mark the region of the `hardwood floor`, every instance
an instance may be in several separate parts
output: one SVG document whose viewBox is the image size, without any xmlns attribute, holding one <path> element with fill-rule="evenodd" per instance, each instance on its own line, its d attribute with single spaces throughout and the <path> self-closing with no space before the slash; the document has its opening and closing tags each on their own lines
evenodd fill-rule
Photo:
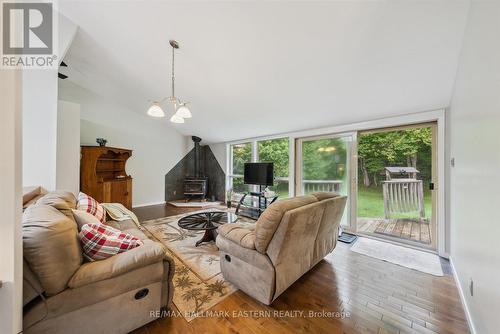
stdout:
<svg viewBox="0 0 500 334">
<path fill-rule="evenodd" d="M 159 218 L 171 216 L 189 212 L 202 210 L 199 208 L 190 208 L 176 207 L 172 205 L 166 204 L 161 205 L 157 205 L 141 207 L 133 208 L 132 212 L 133 211 L 141 222 L 144 221 Z"/>
<path fill-rule="evenodd" d="M 469 333 L 468 327 L 457 290 L 447 262 L 443 261 L 445 277 L 437 277 L 385 262 L 350 251 L 349 245 L 338 243 L 336 249 L 296 282 L 270 306 L 263 305 L 240 291 L 234 293 L 210 310 L 230 313 L 219 317 L 198 318 L 189 323 L 182 317 L 170 317 L 156 320 L 132 333 L 137 334 L 186 333 L 381 333 L 445 333 L 450 334 Z M 176 208 L 157 208 L 134 210 L 141 220 L 159 218 L 162 212 L 170 215 L 182 213 Z M 349 312 L 349 317 L 339 318 L 325 316 L 322 312 Z M 286 317 L 273 317 L 272 312 L 289 311 Z M 232 316 L 244 313 L 255 312 L 250 316 Z M 298 313 L 304 312 L 302 316 L 290 317 L 293 312 Z M 319 312 L 314 316 L 309 318 L 309 312 Z M 271 316 L 267 314 L 260 311 L 269 311 Z"/>
</svg>

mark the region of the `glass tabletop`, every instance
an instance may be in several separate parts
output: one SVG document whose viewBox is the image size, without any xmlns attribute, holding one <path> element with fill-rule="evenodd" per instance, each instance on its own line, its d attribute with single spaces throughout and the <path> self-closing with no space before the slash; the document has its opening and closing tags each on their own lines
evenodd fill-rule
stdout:
<svg viewBox="0 0 500 334">
<path fill-rule="evenodd" d="M 229 212 L 217 211 L 212 211 L 208 212 L 203 212 L 190 215 L 184 217 L 178 220 L 178 226 L 188 230 L 208 230 L 215 229 L 224 224 L 229 223 L 234 223 L 238 220 L 238 216 L 234 214 Z"/>
</svg>

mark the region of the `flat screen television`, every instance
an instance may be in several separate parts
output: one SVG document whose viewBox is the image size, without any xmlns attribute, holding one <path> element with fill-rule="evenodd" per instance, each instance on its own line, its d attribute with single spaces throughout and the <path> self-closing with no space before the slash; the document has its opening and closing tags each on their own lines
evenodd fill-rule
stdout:
<svg viewBox="0 0 500 334">
<path fill-rule="evenodd" d="M 273 163 L 265 162 L 260 163 L 244 163 L 244 183 L 249 185 L 272 186 L 274 180 Z"/>
</svg>

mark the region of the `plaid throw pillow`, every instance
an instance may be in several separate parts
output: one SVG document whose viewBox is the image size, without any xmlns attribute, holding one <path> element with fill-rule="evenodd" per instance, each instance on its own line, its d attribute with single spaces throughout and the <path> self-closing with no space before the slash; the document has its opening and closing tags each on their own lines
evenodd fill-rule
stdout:
<svg viewBox="0 0 500 334">
<path fill-rule="evenodd" d="M 104 208 L 93 198 L 84 193 L 80 192 L 78 196 L 77 203 L 77 209 L 84 211 L 93 215 L 102 223 L 104 223 L 106 216 L 106 212 Z"/>
<path fill-rule="evenodd" d="M 144 244 L 139 238 L 103 224 L 85 224 L 79 233 L 80 240 L 84 253 L 93 260 L 101 260 L 137 247 Z"/>
</svg>

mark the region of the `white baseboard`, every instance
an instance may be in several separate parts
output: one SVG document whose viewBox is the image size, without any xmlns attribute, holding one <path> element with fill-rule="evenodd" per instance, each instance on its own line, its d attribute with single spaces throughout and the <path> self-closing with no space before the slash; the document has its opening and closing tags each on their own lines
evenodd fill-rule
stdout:
<svg viewBox="0 0 500 334">
<path fill-rule="evenodd" d="M 459 292 L 460 297 L 465 313 L 469 328 L 469 329 L 472 334 L 476 334 L 478 332 L 476 332 L 472 318 L 466 301 L 464 292 L 460 283 L 453 261 L 452 257 L 449 257 L 450 265 L 452 269 L 454 279 Z"/>
<path fill-rule="evenodd" d="M 157 205 L 162 205 L 166 204 L 166 201 L 159 201 L 161 202 L 146 203 L 134 205 L 133 208 L 137 208 L 141 207 Z"/>
</svg>

